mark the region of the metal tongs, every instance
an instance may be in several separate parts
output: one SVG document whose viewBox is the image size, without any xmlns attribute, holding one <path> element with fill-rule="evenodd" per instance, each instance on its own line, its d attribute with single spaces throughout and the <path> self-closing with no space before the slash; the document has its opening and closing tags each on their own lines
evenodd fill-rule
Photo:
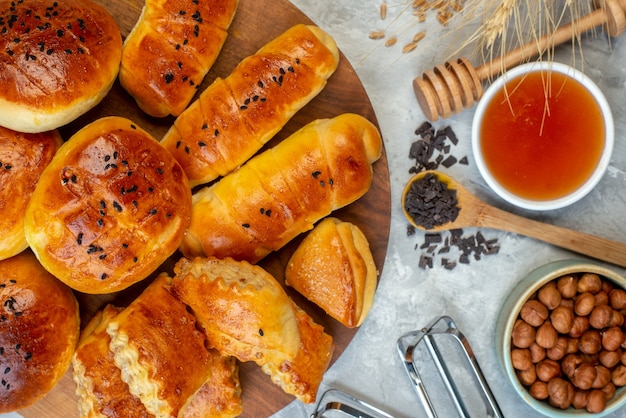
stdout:
<svg viewBox="0 0 626 418">
<path fill-rule="evenodd" d="M 422 329 L 405 334 L 398 339 L 397 344 L 398 352 L 411 382 L 429 418 L 438 418 L 433 402 L 426 389 L 426 385 L 419 371 L 420 362 L 426 357 L 430 357 L 451 401 L 460 417 L 467 418 L 471 416 L 470 408 L 463 398 L 455 380 L 455 375 L 444 357 L 443 352 L 438 341 L 450 338 L 461 347 L 455 351 L 462 353 L 461 360 L 470 372 L 473 382 L 479 386 L 480 400 L 487 413 L 480 412 L 479 415 L 497 418 L 502 418 L 503 415 L 482 373 L 467 339 L 460 331 L 453 320 L 447 316 L 442 316 L 437 318 L 430 324 Z M 336 411 L 343 413 L 343 416 L 358 418 L 394 418 L 392 415 L 373 405 L 336 389 L 330 389 L 323 394 L 319 401 L 316 410 L 310 418 L 323 418 L 327 412 Z M 419 351 L 425 348 L 430 356 L 421 356 Z M 467 379 L 462 379 L 464 384 L 468 383 Z M 462 392 L 468 394 L 467 388 Z"/>
</svg>

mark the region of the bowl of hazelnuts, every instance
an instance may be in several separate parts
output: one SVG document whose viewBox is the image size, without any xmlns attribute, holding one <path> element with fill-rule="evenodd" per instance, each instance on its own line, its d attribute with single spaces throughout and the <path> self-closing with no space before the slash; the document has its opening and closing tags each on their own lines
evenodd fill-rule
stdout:
<svg viewBox="0 0 626 418">
<path fill-rule="evenodd" d="M 549 417 L 565 417 L 590 415 L 601 416 L 614 412 L 626 404 L 626 280 L 623 276 L 598 264 L 574 260 L 561 260 L 544 265 L 534 270 L 518 282 L 504 302 L 496 326 L 496 343 L 499 361 L 515 391 L 535 410 Z"/>
</svg>

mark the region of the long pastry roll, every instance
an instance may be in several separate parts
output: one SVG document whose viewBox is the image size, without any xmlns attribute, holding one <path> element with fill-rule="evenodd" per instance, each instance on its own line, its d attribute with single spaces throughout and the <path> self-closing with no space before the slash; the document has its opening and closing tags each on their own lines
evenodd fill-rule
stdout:
<svg viewBox="0 0 626 418">
<path fill-rule="evenodd" d="M 382 140 L 378 129 L 364 117 L 353 114 L 343 114 L 335 118 L 313 121 L 274 147 L 253 158 L 238 170 L 224 177 L 219 181 L 196 192 L 192 197 L 192 218 L 190 227 L 181 246 L 181 251 L 188 257 L 201 256 L 230 257 L 255 263 L 271 252 L 279 249 L 299 234 L 312 228 L 313 224 L 333 211 L 349 204 L 361 197 L 369 190 L 372 179 L 372 164 L 380 157 L 382 150 Z"/>
<path fill-rule="evenodd" d="M 291 28 L 242 61 L 225 79 L 218 78 L 175 120 L 174 124 L 162 139 L 162 144 L 173 154 L 183 167 L 192 186 L 209 182 L 232 171 L 250 158 L 286 124 L 291 117 L 321 91 L 338 66 L 339 52 L 333 39 L 318 27 L 300 24 Z"/>
<path fill-rule="evenodd" d="M 135 100 L 140 108 L 150 116 L 161 117 L 169 115 L 178 116 L 191 101 L 202 81 L 216 60 L 228 35 L 228 30 L 235 14 L 238 4 L 238 0 L 206 0 L 201 2 L 189 0 L 147 0 L 136 24 L 124 43 L 119 76 L 120 83 Z"/>
</svg>

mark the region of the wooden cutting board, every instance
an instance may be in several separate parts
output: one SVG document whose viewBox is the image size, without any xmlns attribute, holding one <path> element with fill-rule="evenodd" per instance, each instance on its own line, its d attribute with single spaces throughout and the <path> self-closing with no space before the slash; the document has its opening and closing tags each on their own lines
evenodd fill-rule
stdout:
<svg viewBox="0 0 626 418">
<path fill-rule="evenodd" d="M 217 61 L 199 90 L 203 90 L 216 76 L 226 77 L 239 62 L 293 25 L 299 23 L 313 23 L 287 0 L 240 0 L 236 16 L 230 29 L 230 35 Z M 377 125 L 377 121 L 369 99 L 353 68 L 342 54 L 340 65 L 323 92 L 298 113 L 293 118 L 268 146 L 275 144 L 312 120 L 331 117 L 348 112 L 363 115 Z M 379 272 L 382 270 L 387 248 L 390 220 L 390 196 L 389 175 L 385 151 L 374 167 L 374 182 L 368 193 L 355 203 L 333 214 L 340 219 L 353 222 L 360 227 L 368 238 Z M 120 115 L 130 119 L 160 139 L 173 122 L 173 118 L 157 119 L 146 116 L 140 110 L 117 82 L 109 94 L 99 106 L 60 130 L 65 140 L 86 124 L 103 116 Z M 242 417 L 265 417 L 276 412 L 295 399 L 285 394 L 254 364 L 241 364 L 240 377 L 243 393 L 244 410 Z M 70 418 L 78 416 L 75 387 L 70 370 L 46 397 L 34 405 L 20 412 L 23 416 L 36 418 L 57 417 Z M 77 293 L 83 325 L 108 302 L 124 307 L 141 292 L 151 279 L 147 280 L 115 295 L 87 295 Z M 333 363 L 354 337 L 356 330 L 346 328 L 287 288 L 289 295 L 335 338 L 336 348 L 333 358 Z M 137 20 L 144 2 L 140 0 L 95 0 L 107 8 L 115 18 L 125 38 Z M 285 265 L 300 239 L 296 239 L 281 251 L 267 257 L 260 264 L 282 282 Z M 158 271 L 171 271 L 171 263 L 167 263 Z"/>
</svg>

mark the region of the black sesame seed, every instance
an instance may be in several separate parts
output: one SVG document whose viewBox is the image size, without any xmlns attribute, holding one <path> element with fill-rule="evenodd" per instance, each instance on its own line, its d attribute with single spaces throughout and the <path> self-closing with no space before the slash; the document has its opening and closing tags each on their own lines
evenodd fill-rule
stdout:
<svg viewBox="0 0 626 418">
<path fill-rule="evenodd" d="M 242 227 L 246 228 L 250 228 L 250 224 L 246 223 L 245 223 L 241 225 L 243 226 Z"/>
<path fill-rule="evenodd" d="M 97 223 L 98 227 L 102 227 L 104 224 L 104 220 L 100 218 L 101 219 L 98 219 Z"/>
<path fill-rule="evenodd" d="M 157 168 L 157 173 L 161 175 L 164 173 L 164 172 L 162 168 Z"/>
<path fill-rule="evenodd" d="M 271 216 L 271 210 L 267 209 L 269 210 L 266 210 L 265 215 L 269 217 Z"/>
<path fill-rule="evenodd" d="M 264 208 L 260 208 L 260 213 L 263 214 L 265 213 L 265 209 Z"/>
<path fill-rule="evenodd" d="M 208 127 L 207 123 L 204 123 L 201 128 L 203 130 L 207 129 Z"/>
<path fill-rule="evenodd" d="M 72 183 L 77 183 L 77 177 L 76 175 L 72 175 L 71 178 Z"/>
<path fill-rule="evenodd" d="M 149 213 L 151 216 L 152 214 L 152 216 L 157 214 L 157 210 L 156 208 L 152 208 Z"/>
<path fill-rule="evenodd" d="M 261 329 L 259 329 L 259 334 L 260 336 L 264 336 L 264 331 Z"/>
<path fill-rule="evenodd" d="M 185 149 L 184 149 L 187 154 L 190 154 L 190 148 L 187 146 L 185 146 Z"/>
<path fill-rule="evenodd" d="M 10 367 L 6 367 L 4 371 L 4 374 L 8 374 L 11 370 L 11 369 Z"/>
<path fill-rule="evenodd" d="M 77 237 L 77 243 L 78 245 L 82 245 L 83 233 L 79 233 Z"/>
<path fill-rule="evenodd" d="M 106 273 L 102 273 L 101 278 L 100 276 L 101 280 L 105 280 L 107 278 L 107 274 Z"/>
<path fill-rule="evenodd" d="M 126 249 L 129 247 L 129 244 L 125 243 L 123 243 L 122 246 L 125 250 Z"/>
<path fill-rule="evenodd" d="M 137 256 L 136 258 L 135 256 L 133 259 L 134 262 L 137 262 L 138 260 Z"/>
<path fill-rule="evenodd" d="M 206 143 L 202 141 L 199 141 L 198 144 L 200 147 L 205 147 L 206 145 Z"/>
<path fill-rule="evenodd" d="M 167 84 L 171 83 L 174 79 L 174 75 L 172 73 L 168 73 L 164 76 L 165 80 L 166 84 Z"/>
<path fill-rule="evenodd" d="M 331 185 L 331 187 L 334 183 L 334 182 L 332 178 L 328 180 L 329 185 Z"/>
<path fill-rule="evenodd" d="M 219 130 L 217 129 L 215 129 L 214 134 L 214 136 L 219 136 Z"/>
<path fill-rule="evenodd" d="M 175 148 L 179 148 L 181 144 L 181 141 L 180 140 L 176 142 Z"/>
<path fill-rule="evenodd" d="M 106 258 L 106 254 L 101 254 L 99 257 L 100 260 L 102 260 Z"/>
<path fill-rule="evenodd" d="M 320 171 L 316 171 L 312 173 L 312 176 L 317 179 L 318 176 L 322 174 L 321 173 Z"/>
<path fill-rule="evenodd" d="M 246 110 L 247 108 L 247 106 L 243 105 L 241 107 L 240 105 L 240 110 Z"/>
<path fill-rule="evenodd" d="M 116 201 L 113 202 L 113 207 L 119 212 L 123 211 L 122 210 L 122 206 Z"/>
</svg>

